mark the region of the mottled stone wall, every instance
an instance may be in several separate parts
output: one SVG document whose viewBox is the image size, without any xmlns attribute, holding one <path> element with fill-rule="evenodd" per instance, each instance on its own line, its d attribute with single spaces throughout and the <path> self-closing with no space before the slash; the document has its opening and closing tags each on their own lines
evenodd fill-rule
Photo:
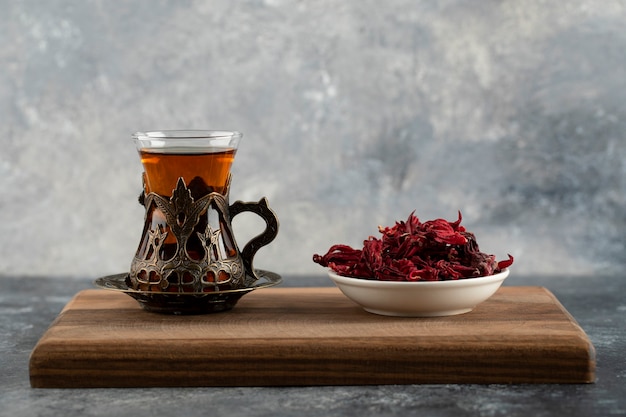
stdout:
<svg viewBox="0 0 626 417">
<path fill-rule="evenodd" d="M 258 253 L 255 266 L 285 274 L 324 273 L 310 258 L 337 242 L 354 245 L 414 210 L 424 220 L 436 217 L 454 218 L 461 209 L 466 227 L 477 234 L 482 249 L 504 258 L 508 252 L 516 256 L 515 274 L 577 274 L 623 270 L 626 238 L 626 9 L 625 2 L 581 0 L 562 2 L 524 1 L 225 1 L 0 1 L 0 274 L 22 274 L 96 276 L 127 270 L 141 233 L 143 211 L 136 201 L 141 185 L 141 167 L 129 135 L 138 130 L 194 128 L 237 129 L 245 134 L 234 168 L 232 199 L 255 200 L 266 195 L 282 222 L 278 240 Z M 236 222 L 243 243 L 259 225 L 250 219 Z"/>
</svg>

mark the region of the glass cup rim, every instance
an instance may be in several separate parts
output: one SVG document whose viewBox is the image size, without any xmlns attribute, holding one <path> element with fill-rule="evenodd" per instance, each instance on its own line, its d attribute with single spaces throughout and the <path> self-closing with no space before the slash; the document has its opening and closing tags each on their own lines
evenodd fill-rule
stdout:
<svg viewBox="0 0 626 417">
<path fill-rule="evenodd" d="M 137 132 L 131 136 L 138 150 L 162 153 L 168 153 L 187 152 L 194 153 L 203 152 L 210 149 L 237 149 L 242 135 L 239 131 L 213 130 L 162 130 L 160 131 Z"/>
<path fill-rule="evenodd" d="M 144 140 L 155 139 L 159 140 L 170 139 L 198 140 L 207 139 L 224 139 L 228 138 L 233 139 L 239 138 L 243 135 L 240 131 L 218 130 L 199 130 L 187 129 L 185 130 L 160 130 L 135 132 L 131 137 L 135 140 Z"/>
</svg>

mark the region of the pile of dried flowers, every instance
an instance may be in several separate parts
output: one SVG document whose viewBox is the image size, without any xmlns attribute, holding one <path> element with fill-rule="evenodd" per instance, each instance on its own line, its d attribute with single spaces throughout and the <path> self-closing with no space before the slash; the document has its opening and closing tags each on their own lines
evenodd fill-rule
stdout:
<svg viewBox="0 0 626 417">
<path fill-rule="evenodd" d="M 382 238 L 370 237 L 363 243 L 363 249 L 356 249 L 342 244 L 333 245 L 325 255 L 314 254 L 313 261 L 343 276 L 390 281 L 431 281 L 454 280 L 493 275 L 509 267 L 515 259 L 509 254 L 509 259 L 497 262 L 494 255 L 486 254 L 480 251 L 474 234 L 469 232 L 460 224 L 462 217 L 459 211 L 457 222 L 450 222 L 444 219 L 438 219 L 421 222 L 412 212 L 406 221 L 399 221 L 392 227 L 379 227 Z"/>
</svg>

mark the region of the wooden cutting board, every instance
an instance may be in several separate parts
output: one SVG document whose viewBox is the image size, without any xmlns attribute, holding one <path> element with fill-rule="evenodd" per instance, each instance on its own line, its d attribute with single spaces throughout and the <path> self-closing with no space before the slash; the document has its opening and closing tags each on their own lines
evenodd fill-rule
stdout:
<svg viewBox="0 0 626 417">
<path fill-rule="evenodd" d="M 462 315 L 437 318 L 393 318 L 367 313 L 334 288 L 274 288 L 255 291 L 243 297 L 232 311 L 198 316 L 173 316 L 146 312 L 126 294 L 104 290 L 84 290 L 66 306 L 35 347 L 30 357 L 30 378 L 32 387 L 155 387 L 178 386 L 281 386 L 448 383 L 587 383 L 595 381 L 595 351 L 586 334 L 553 295 L 543 287 L 505 287 L 473 311 Z"/>
</svg>

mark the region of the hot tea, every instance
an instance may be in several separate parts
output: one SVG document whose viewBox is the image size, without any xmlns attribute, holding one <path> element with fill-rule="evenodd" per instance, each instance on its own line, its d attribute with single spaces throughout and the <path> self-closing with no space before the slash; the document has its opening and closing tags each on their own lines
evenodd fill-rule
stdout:
<svg viewBox="0 0 626 417">
<path fill-rule="evenodd" d="M 222 148 L 204 149 L 200 151 L 191 149 L 168 148 L 166 153 L 157 149 L 139 150 L 141 159 L 145 172 L 144 178 L 146 195 L 151 192 L 164 196 L 171 196 L 172 192 L 176 187 L 178 179 L 182 177 L 195 199 L 199 198 L 211 192 L 226 194 L 230 169 L 237 151 L 233 148 Z"/>
</svg>

